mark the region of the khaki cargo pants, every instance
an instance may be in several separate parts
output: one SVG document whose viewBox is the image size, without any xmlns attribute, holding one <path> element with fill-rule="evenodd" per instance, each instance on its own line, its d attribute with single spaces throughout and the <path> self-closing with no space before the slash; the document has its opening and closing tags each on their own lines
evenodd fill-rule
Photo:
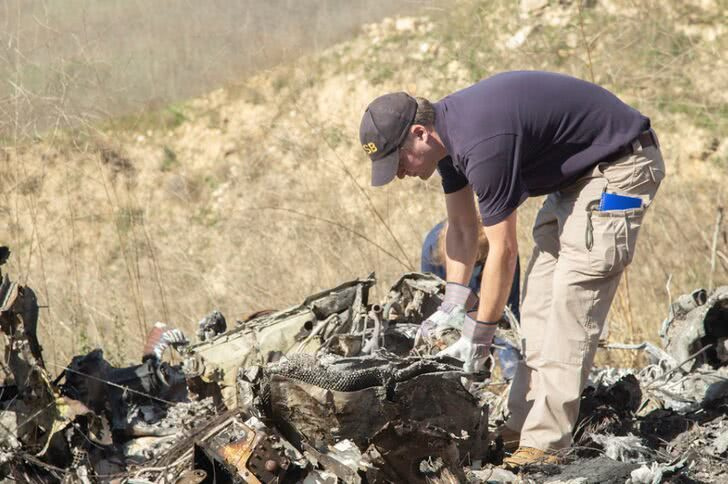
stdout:
<svg viewBox="0 0 728 484">
<path fill-rule="evenodd" d="M 579 411 L 580 395 L 587 381 L 601 332 L 623 271 L 633 258 L 637 237 L 646 209 L 650 205 L 665 174 L 664 163 L 658 146 L 642 147 L 635 141 L 632 154 L 608 163 L 602 163 L 567 188 L 548 195 L 537 217 L 533 231 L 535 247 L 525 275 L 521 312 L 521 326 L 525 359 L 519 364 L 511 387 L 508 404 L 511 415 L 506 425 L 521 434 L 520 445 L 553 451 L 569 447 L 572 442 L 572 433 Z M 614 193 L 643 198 L 643 208 L 617 211 L 603 212 L 591 210 L 605 190 Z"/>
</svg>

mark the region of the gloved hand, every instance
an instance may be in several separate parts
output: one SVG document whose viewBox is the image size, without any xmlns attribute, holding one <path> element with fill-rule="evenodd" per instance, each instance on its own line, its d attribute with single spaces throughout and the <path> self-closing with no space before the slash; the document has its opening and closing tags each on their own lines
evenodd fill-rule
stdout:
<svg viewBox="0 0 728 484">
<path fill-rule="evenodd" d="M 475 313 L 466 314 L 461 335 L 459 340 L 438 354 L 452 357 L 460 360 L 464 362 L 463 369 L 466 373 L 474 373 L 482 370 L 490 353 L 490 349 L 497 326 L 497 322 L 482 322 L 474 319 Z"/>
<path fill-rule="evenodd" d="M 437 333 L 449 328 L 460 330 L 462 327 L 466 309 L 465 306 L 472 294 L 471 288 L 454 282 L 448 282 L 446 286 L 445 296 L 443 301 L 436 311 L 425 320 L 421 325 L 415 337 L 415 347 L 419 346 L 423 341 L 435 338 Z M 471 299 L 476 299 L 473 295 Z"/>
</svg>

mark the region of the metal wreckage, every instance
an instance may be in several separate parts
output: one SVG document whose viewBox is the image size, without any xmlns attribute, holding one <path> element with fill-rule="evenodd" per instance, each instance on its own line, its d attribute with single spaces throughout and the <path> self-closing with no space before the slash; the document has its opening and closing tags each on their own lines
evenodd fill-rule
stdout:
<svg viewBox="0 0 728 484">
<path fill-rule="evenodd" d="M 414 337 L 421 321 L 436 309 L 444 292 L 444 282 L 431 274 L 407 273 L 396 282 L 379 305 L 368 300 L 375 276 L 350 281 L 309 297 L 299 305 L 284 310 L 258 312 L 231 326 L 217 310 L 200 320 L 196 343 L 190 342 L 181 331 L 157 323 L 150 332 L 138 365 L 118 369 L 107 361 L 101 348 L 73 358 L 60 374 L 52 376 L 45 365 L 37 336 L 38 304 L 33 290 L 0 273 L 0 325 L 5 341 L 0 406 L 0 482 L 61 483 L 215 483 L 552 482 L 593 483 L 726 482 L 728 470 L 728 286 L 685 294 L 673 303 L 661 331 L 662 349 L 651 344 L 607 346 L 645 352 L 649 364 L 638 370 L 605 368 L 592 371 L 591 385 L 585 390 L 573 448 L 564 456 L 564 465 L 527 466 L 517 475 L 498 467 L 503 456 L 502 441 L 489 432 L 506 417 L 505 397 L 513 356 L 518 354 L 518 322 L 508 313 L 501 323 L 494 350 L 498 363 L 482 375 L 464 377 L 460 362 L 436 354 L 460 335 L 457 327 L 435 335 L 414 349 Z M 163 357 L 171 347 L 178 355 L 173 364 Z M 9 250 L 0 247 L 0 263 L 7 259 Z"/>
</svg>

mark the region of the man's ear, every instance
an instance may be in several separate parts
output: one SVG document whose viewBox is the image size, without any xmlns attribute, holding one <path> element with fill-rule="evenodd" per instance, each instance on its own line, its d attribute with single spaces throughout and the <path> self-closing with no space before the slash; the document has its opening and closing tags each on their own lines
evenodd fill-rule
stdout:
<svg viewBox="0 0 728 484">
<path fill-rule="evenodd" d="M 410 133 L 415 137 L 421 140 L 426 142 L 428 138 L 429 134 L 427 128 L 423 125 L 415 124 L 410 127 Z"/>
</svg>

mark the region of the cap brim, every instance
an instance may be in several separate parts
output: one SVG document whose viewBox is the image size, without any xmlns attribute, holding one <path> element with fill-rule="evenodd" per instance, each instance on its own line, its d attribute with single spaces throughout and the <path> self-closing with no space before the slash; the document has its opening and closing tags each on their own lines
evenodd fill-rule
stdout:
<svg viewBox="0 0 728 484">
<path fill-rule="evenodd" d="M 372 162 L 372 170 L 371 185 L 375 187 L 386 185 L 394 179 L 398 171 L 399 159 L 399 153 L 397 148 L 393 152 L 378 160 Z"/>
</svg>

